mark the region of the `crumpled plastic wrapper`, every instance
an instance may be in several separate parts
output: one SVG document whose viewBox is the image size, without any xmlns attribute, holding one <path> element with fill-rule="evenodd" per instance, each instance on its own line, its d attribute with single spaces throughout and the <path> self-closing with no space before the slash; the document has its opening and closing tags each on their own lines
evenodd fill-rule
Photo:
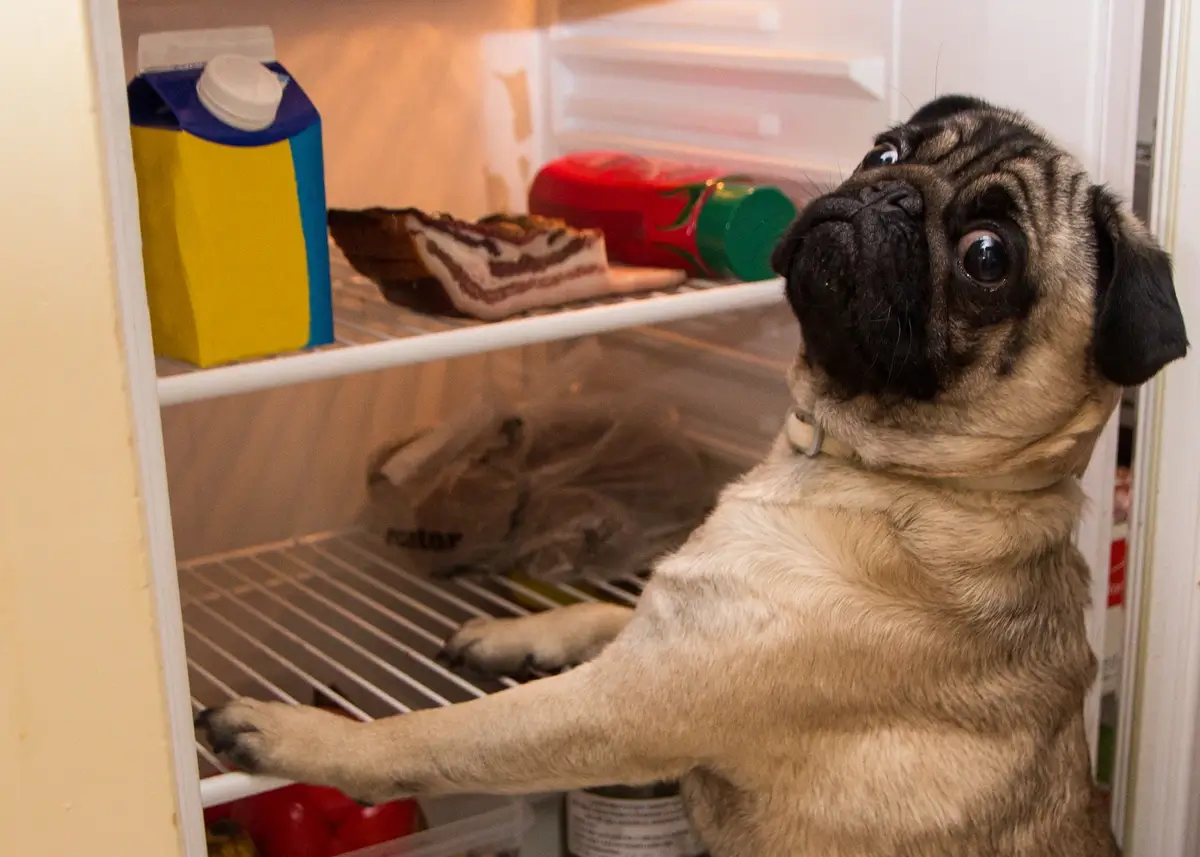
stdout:
<svg viewBox="0 0 1200 857">
<path fill-rule="evenodd" d="M 525 396 L 506 396 L 496 391 L 455 419 L 384 450 L 370 472 L 367 526 L 402 554 L 408 568 L 432 575 L 517 575 L 547 582 L 563 582 L 590 576 L 606 579 L 647 570 L 655 559 L 680 545 L 714 505 L 720 488 L 718 469 L 683 432 L 678 414 L 647 395 L 635 393 L 636 372 L 616 369 L 597 349 L 584 346 L 526 385 Z"/>
</svg>

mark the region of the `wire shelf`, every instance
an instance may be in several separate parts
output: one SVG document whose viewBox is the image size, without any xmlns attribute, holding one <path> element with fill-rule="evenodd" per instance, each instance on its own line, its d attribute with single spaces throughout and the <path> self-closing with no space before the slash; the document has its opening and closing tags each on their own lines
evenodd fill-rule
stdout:
<svg viewBox="0 0 1200 857">
<path fill-rule="evenodd" d="M 516 684 L 509 678 L 466 677 L 439 664 L 434 658 L 446 637 L 465 621 L 480 616 L 515 617 L 573 601 L 605 600 L 633 605 L 645 582 L 638 575 L 605 581 L 590 579 L 538 589 L 505 578 L 435 580 L 404 570 L 380 540 L 361 532 L 309 537 L 290 543 L 198 561 L 180 567 L 180 583 L 192 706 L 196 712 L 241 695 L 307 705 L 317 700 L 340 707 L 347 715 L 364 721 L 413 710 L 463 702 Z M 198 742 L 202 802 L 208 807 L 280 786 L 280 781 L 232 772 Z"/>
<path fill-rule="evenodd" d="M 335 343 L 329 346 L 202 370 L 179 361 L 157 358 L 159 400 L 165 406 L 388 368 L 703 316 L 715 313 L 775 305 L 782 301 L 782 281 L 778 279 L 755 283 L 723 284 L 695 279 L 672 289 L 574 303 L 563 307 L 532 311 L 498 323 L 425 315 L 388 303 L 374 284 L 354 271 L 331 243 Z"/>
</svg>

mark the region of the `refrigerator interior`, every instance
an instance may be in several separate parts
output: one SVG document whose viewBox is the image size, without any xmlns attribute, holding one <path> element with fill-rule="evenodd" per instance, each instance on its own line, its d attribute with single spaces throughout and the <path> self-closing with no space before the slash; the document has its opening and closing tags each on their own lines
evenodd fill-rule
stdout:
<svg viewBox="0 0 1200 857">
<path fill-rule="evenodd" d="M 712 46 L 758 32 L 765 50 L 788 38 L 817 3 L 692 0 L 688 14 L 655 0 L 263 0 L 254 4 L 219 0 L 120 0 L 126 73 L 134 74 L 138 35 L 165 30 L 265 24 L 273 27 L 279 56 L 323 115 L 327 199 L 330 207 L 411 206 L 468 217 L 521 208 L 528 182 L 539 165 L 563 149 L 627 145 L 648 154 L 725 152 L 730 166 L 780 178 L 797 199 L 837 179 L 837 169 L 807 167 L 788 157 L 797 117 L 820 111 L 822 128 L 805 140 L 811 163 L 849 166 L 891 114 L 906 112 L 895 93 L 862 101 L 855 93 L 878 90 L 891 57 L 891 19 L 864 28 L 820 16 L 820 46 L 831 53 L 877 40 L 879 48 L 827 75 L 809 61 L 796 104 L 775 108 L 769 83 L 756 93 L 713 90 L 737 108 L 707 111 L 689 99 L 686 60 L 660 74 L 661 108 L 622 100 L 638 62 L 637 41 L 681 33 Z M 374 538 L 357 531 L 370 461 L 382 446 L 444 421 L 496 386 L 520 389 L 574 344 L 532 334 L 531 344 L 491 351 L 469 345 L 449 359 L 243 392 L 187 385 L 197 375 L 160 360 L 162 420 L 194 709 L 242 694 L 304 702 L 323 696 L 361 718 L 468 699 L 503 686 L 503 681 L 468 681 L 432 660 L 447 632 L 473 615 L 514 615 L 551 606 L 558 597 L 512 582 L 431 583 L 402 568 Z M 635 360 L 642 383 L 679 408 L 686 430 L 736 472 L 766 449 L 789 403 L 783 377 L 799 337 L 783 302 L 763 292 L 715 314 L 700 306 L 652 326 L 590 325 L 615 365 Z M 404 312 L 383 303 L 335 254 L 340 338 L 347 343 L 395 341 L 472 327 Z M 642 581 L 631 578 L 567 590 L 567 597 L 634 601 Z M 206 805 L 251 792 L 259 786 L 225 777 L 201 788 Z M 1105 725 L 1112 726 L 1120 668 L 1105 666 Z M 551 17 L 560 22 L 553 51 L 535 49 Z M 545 83 L 554 73 L 576 84 L 551 98 Z M 596 49 L 605 38 L 627 43 L 624 57 Z M 201 750 L 201 775 L 220 774 L 220 763 Z M 631 143 L 625 129 L 643 126 L 646 137 Z"/>
<path fill-rule="evenodd" d="M 353 716 L 366 718 L 469 699 L 507 684 L 459 677 L 432 660 L 446 635 L 464 621 L 478 615 L 516 615 L 553 604 L 543 592 L 510 582 L 433 584 L 399 566 L 377 538 L 358 532 L 370 462 L 381 448 L 441 422 L 490 391 L 523 389 L 579 339 L 538 344 L 233 395 L 162 384 L 213 375 L 159 359 L 160 388 L 162 419 L 193 711 L 238 694 L 297 701 L 332 700 Z M 135 73 L 138 35 L 172 29 L 267 24 L 274 30 L 278 55 L 321 110 L 326 151 L 326 189 L 330 207 L 411 206 L 468 217 L 522 208 L 525 183 L 542 159 L 531 124 L 535 85 L 497 77 L 496 64 L 533 62 L 527 43 L 535 36 L 539 10 L 535 2 L 291 2 L 249 6 L 223 2 L 166 3 L 125 0 L 120 6 L 127 76 Z M 674 403 L 686 428 L 733 473 L 749 465 L 770 441 L 788 404 L 783 375 L 799 338 L 790 314 L 771 286 L 764 306 L 600 335 L 607 363 L 636 365 L 646 388 Z M 425 333 L 472 330 L 472 324 L 411 314 L 382 302 L 374 285 L 357 276 L 334 249 L 339 339 L 347 344 L 419 338 Z M 200 747 L 203 800 L 210 806 L 266 787 L 241 777 L 212 778 L 226 769 Z M 607 598 L 632 604 L 642 581 L 629 579 L 561 589 L 554 597 Z M 493 170 L 507 158 L 515 173 L 509 182 Z"/>
</svg>

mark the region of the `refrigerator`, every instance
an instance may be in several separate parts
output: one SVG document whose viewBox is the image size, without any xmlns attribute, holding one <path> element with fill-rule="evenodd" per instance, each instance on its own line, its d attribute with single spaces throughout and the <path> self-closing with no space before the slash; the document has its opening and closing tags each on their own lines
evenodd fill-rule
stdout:
<svg viewBox="0 0 1200 857">
<path fill-rule="evenodd" d="M 620 301 L 596 301 L 489 323 L 451 321 L 386 305 L 331 246 L 336 346 L 201 370 L 153 355 L 125 86 L 137 70 L 139 37 L 161 31 L 269 25 L 281 60 L 321 111 L 327 203 L 332 207 L 409 206 L 468 218 L 524 208 L 531 178 L 544 163 L 569 152 L 601 148 L 717 166 L 778 182 L 798 203 L 850 173 L 875 135 L 939 93 L 967 92 L 1025 111 L 1082 160 L 1094 179 L 1134 199 L 1173 254 L 1185 314 L 1199 300 L 1187 279 L 1200 262 L 1186 229 L 1200 101 L 1187 58 L 1197 20 L 1186 0 L 255 0 L 37 0 L 0 8 L 0 106 L 4 106 L 5 276 L 0 341 L 8 399 L 0 432 L 6 500 L 0 533 L 0 818 L 26 854 L 204 855 L 202 811 L 281 785 L 229 770 L 194 740 L 193 714 L 234 694 L 308 702 L 317 694 L 364 718 L 463 700 L 496 688 L 452 673 L 432 660 L 442 637 L 465 618 L 543 610 L 557 597 L 516 582 L 431 584 L 359 529 L 370 463 L 382 446 L 458 414 L 491 385 L 536 377 L 582 341 L 646 367 L 640 382 L 679 412 L 688 435 L 734 469 L 749 467 L 778 434 L 789 403 L 783 377 L 799 338 L 779 280 L 733 285 L 700 282 Z M 1087 710 L 1096 774 L 1110 786 L 1114 829 L 1131 854 L 1183 855 L 1196 847 L 1193 779 L 1200 648 L 1194 617 L 1197 510 L 1193 357 L 1127 399 L 1100 441 L 1083 486 L 1090 499 L 1076 539 L 1093 572 L 1089 638 L 1103 666 Z M 541 796 L 491 819 L 520 830 L 524 855 L 559 855 L 556 796 Z M 635 603 L 639 579 L 610 584 L 613 600 Z"/>
</svg>

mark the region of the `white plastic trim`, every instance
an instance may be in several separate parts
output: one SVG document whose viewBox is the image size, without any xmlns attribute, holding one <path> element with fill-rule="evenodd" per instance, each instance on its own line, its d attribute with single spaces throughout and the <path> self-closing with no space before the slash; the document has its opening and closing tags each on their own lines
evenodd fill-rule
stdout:
<svg viewBox="0 0 1200 857">
<path fill-rule="evenodd" d="M 1127 750 L 1129 755 L 1125 839 L 1126 854 L 1183 857 L 1200 848 L 1200 790 L 1197 731 L 1200 726 L 1200 550 L 1200 444 L 1196 440 L 1200 418 L 1200 360 L 1194 354 L 1168 368 L 1153 387 L 1154 395 L 1139 416 L 1147 416 L 1151 406 L 1157 419 L 1151 454 L 1140 461 L 1137 476 L 1146 495 L 1144 551 L 1138 551 L 1147 575 L 1140 620 L 1140 691 Z M 1168 0 L 1165 19 L 1164 65 L 1160 92 L 1152 225 L 1174 258 L 1179 298 L 1186 318 L 1195 326 L 1200 311 L 1200 245 L 1190 228 L 1200 213 L 1200 67 L 1190 46 L 1200 43 L 1200 19 L 1191 0 Z"/>
<path fill-rule="evenodd" d="M 782 279 L 754 283 L 710 287 L 687 293 L 634 299 L 620 303 L 577 309 L 351 347 L 304 354 L 160 378 L 158 382 L 159 400 L 163 406 L 420 363 L 640 326 L 684 319 L 714 313 L 773 305 L 782 301 Z"/>
<path fill-rule="evenodd" d="M 1161 384 L 1153 378 L 1138 393 L 1135 424 L 1137 432 L 1132 466 L 1134 490 L 1133 503 L 1127 528 L 1128 550 L 1126 566 L 1124 658 L 1122 668 L 1113 776 L 1112 815 L 1118 840 L 1124 846 L 1132 837 L 1134 747 L 1141 696 L 1139 677 L 1143 664 L 1142 634 L 1151 550 L 1147 543 L 1153 536 L 1153 527 L 1161 421 Z M 1163 30 L 1160 34 L 1162 49 L 1158 99 L 1152 201 L 1149 226 L 1160 236 L 1172 227 L 1165 217 L 1168 206 L 1173 203 L 1173 185 L 1176 167 L 1167 150 L 1178 131 L 1173 93 L 1179 73 L 1180 52 L 1177 33 L 1178 21 L 1172 21 L 1172 10 L 1164 10 Z"/>
<path fill-rule="evenodd" d="M 810 77 L 844 81 L 851 90 L 880 101 L 885 95 L 885 63 L 883 57 L 857 57 L 766 48 L 649 41 L 612 37 L 590 36 L 563 36 L 551 39 L 555 59 L 569 63 L 586 62 L 621 65 L 634 64 L 762 73 L 780 76 L 790 79 Z"/>
<path fill-rule="evenodd" d="M 771 33 L 779 31 L 782 24 L 778 0 L 685 0 L 630 9 L 608 17 L 604 22 L 616 25 L 635 25 L 690 29 L 718 30 L 723 32 L 736 31 L 755 33 Z M 560 29 L 570 31 L 569 25 Z"/>
<path fill-rule="evenodd" d="M 132 153 L 117 0 L 90 0 L 87 10 L 90 18 L 101 127 L 107 144 L 106 158 L 115 256 L 120 287 L 120 317 L 126 351 L 135 430 L 135 442 L 139 453 L 142 497 L 146 515 L 150 557 L 154 576 L 154 594 L 164 675 L 165 701 L 170 722 L 182 846 L 187 857 L 202 857 L 207 853 L 202 819 L 188 679 L 160 415 L 155 387 L 154 360 L 142 262 L 140 226 Z"/>
<path fill-rule="evenodd" d="M 205 807 L 216 806 L 277 789 L 289 785 L 291 781 L 268 777 L 254 776 L 238 772 L 230 772 L 206 778 L 199 783 Z"/>
<path fill-rule="evenodd" d="M 1143 7 L 1143 0 L 1111 0 L 1093 4 L 1088 24 L 1093 32 L 1087 59 L 1091 84 L 1086 93 L 1086 128 L 1079 152 L 1094 180 L 1106 184 L 1125 197 L 1131 196 L 1136 148 L 1136 121 Z M 1089 563 L 1092 574 L 1091 587 L 1092 607 L 1087 616 L 1089 641 L 1100 658 L 1106 650 L 1108 580 L 1111 560 L 1112 512 L 1119 416 L 1115 413 L 1097 443 L 1092 460 L 1082 482 L 1088 498 L 1077 535 L 1077 544 Z M 1100 706 L 1104 682 L 1097 681 L 1086 699 L 1085 714 L 1093 765 L 1097 762 Z M 1120 688 L 1122 698 L 1132 693 L 1130 687 Z"/>
</svg>

